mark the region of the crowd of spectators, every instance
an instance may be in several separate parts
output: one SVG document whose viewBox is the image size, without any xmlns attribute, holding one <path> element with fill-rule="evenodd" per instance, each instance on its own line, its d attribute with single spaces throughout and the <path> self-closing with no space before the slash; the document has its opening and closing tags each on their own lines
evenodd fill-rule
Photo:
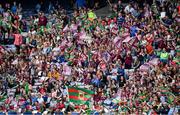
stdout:
<svg viewBox="0 0 180 115">
<path fill-rule="evenodd" d="M 13 111 L 18 113 L 31 112 L 51 113 L 56 112 L 75 112 L 83 114 L 90 112 L 128 114 L 148 115 L 161 114 L 179 114 L 179 107 L 180 103 L 179 96 L 180 79 L 179 75 L 180 37 L 179 35 L 180 9 L 179 3 L 173 2 L 169 0 L 163 0 L 155 2 L 151 5 L 145 2 L 141 5 L 137 2 L 131 2 L 125 5 L 120 0 L 112 6 L 112 15 L 105 17 L 98 17 L 93 10 L 86 8 L 75 9 L 72 15 L 67 15 L 67 11 L 60 7 L 53 9 L 48 14 L 38 11 L 38 15 L 27 17 L 23 17 L 21 4 L 17 5 L 17 3 L 12 4 L 0 5 L 0 37 L 1 41 L 0 50 L 0 111 L 5 112 Z M 78 105 L 68 101 L 68 94 L 66 86 L 73 86 L 86 88 L 95 92 L 90 105 Z M 8 40 L 13 40 L 13 45 L 4 45 Z"/>
</svg>

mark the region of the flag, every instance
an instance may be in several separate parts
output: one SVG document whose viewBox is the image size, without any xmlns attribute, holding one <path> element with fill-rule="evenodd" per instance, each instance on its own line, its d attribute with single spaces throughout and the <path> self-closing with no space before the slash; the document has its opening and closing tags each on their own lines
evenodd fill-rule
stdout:
<svg viewBox="0 0 180 115">
<path fill-rule="evenodd" d="M 0 102 L 4 102 L 7 98 L 7 96 L 0 96 Z"/>
<path fill-rule="evenodd" d="M 63 30 L 63 32 L 65 32 L 69 30 L 69 28 L 67 24 Z"/>
<path fill-rule="evenodd" d="M 85 89 L 85 88 L 72 87 L 68 87 L 68 91 L 69 101 L 77 104 L 89 104 L 90 102 L 90 100 L 94 93 L 93 91 Z"/>
<path fill-rule="evenodd" d="M 121 38 L 118 36 L 114 38 L 116 39 L 113 40 L 114 45 L 119 48 L 121 47 L 122 43 L 122 38 Z"/>
<path fill-rule="evenodd" d="M 173 93 L 169 91 L 171 89 L 169 87 L 165 87 L 162 86 L 158 88 L 161 89 L 161 93 L 165 95 L 167 98 L 167 102 L 170 104 L 172 104 L 174 101 L 176 97 Z"/>
<path fill-rule="evenodd" d="M 132 38 L 129 36 L 127 36 L 122 42 L 124 43 L 128 43 Z"/>
<path fill-rule="evenodd" d="M 140 66 L 139 70 L 142 71 L 149 71 L 150 70 L 150 66 L 148 64 L 144 64 Z"/>
<path fill-rule="evenodd" d="M 25 93 L 28 94 L 29 90 L 29 83 L 26 82 L 25 87 Z"/>
<path fill-rule="evenodd" d="M 176 97 L 175 96 L 172 92 L 166 92 L 167 97 L 167 101 L 169 104 L 173 104 L 174 101 Z"/>
<path fill-rule="evenodd" d="M 139 93 L 138 96 L 138 100 L 142 102 L 146 101 L 150 98 L 147 97 L 149 96 L 145 94 L 147 93 Z"/>
<path fill-rule="evenodd" d="M 159 62 L 159 59 L 157 58 L 155 58 L 148 62 L 150 65 L 157 66 Z"/>
<path fill-rule="evenodd" d="M 108 52 L 104 52 L 102 58 L 103 56 L 103 60 L 106 62 L 108 62 L 109 61 L 111 57 L 109 53 Z"/>
</svg>

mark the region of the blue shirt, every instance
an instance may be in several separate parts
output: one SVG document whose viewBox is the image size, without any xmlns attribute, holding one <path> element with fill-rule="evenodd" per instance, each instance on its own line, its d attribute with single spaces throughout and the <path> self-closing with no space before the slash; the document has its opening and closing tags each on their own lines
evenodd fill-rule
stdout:
<svg viewBox="0 0 180 115">
<path fill-rule="evenodd" d="M 136 26 L 132 26 L 131 25 L 130 30 L 131 37 L 134 37 L 138 31 Z"/>
<path fill-rule="evenodd" d="M 60 63 L 66 62 L 65 57 L 64 55 L 60 56 L 58 56 L 57 55 L 56 60 Z"/>
<path fill-rule="evenodd" d="M 118 73 L 120 76 L 124 76 L 125 72 L 124 69 L 120 68 L 118 68 Z"/>
<path fill-rule="evenodd" d="M 47 102 L 48 96 L 43 96 L 44 101 Z"/>
<path fill-rule="evenodd" d="M 98 78 L 94 78 L 94 80 L 93 78 L 91 82 L 94 84 L 98 86 L 99 84 L 99 79 Z"/>
<path fill-rule="evenodd" d="M 29 105 L 30 104 L 27 100 L 24 104 L 25 107 Z"/>
<path fill-rule="evenodd" d="M 11 13 L 16 13 L 17 11 L 17 7 L 16 6 L 12 6 L 11 11 L 13 12 Z"/>
<path fill-rule="evenodd" d="M 122 17 L 118 17 L 117 22 L 119 26 L 123 24 L 125 22 L 125 18 L 121 16 Z"/>
<path fill-rule="evenodd" d="M 37 97 L 31 97 L 32 103 L 33 103 L 37 102 Z"/>
<path fill-rule="evenodd" d="M 4 9 L 2 8 L 0 8 L 0 13 L 1 15 L 4 11 Z"/>
</svg>

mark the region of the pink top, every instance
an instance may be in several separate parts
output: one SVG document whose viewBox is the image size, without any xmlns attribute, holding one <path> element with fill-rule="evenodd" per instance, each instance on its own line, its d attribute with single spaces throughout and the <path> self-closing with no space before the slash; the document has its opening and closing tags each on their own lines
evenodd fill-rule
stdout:
<svg viewBox="0 0 180 115">
<path fill-rule="evenodd" d="M 14 44 L 15 45 L 20 46 L 22 43 L 22 36 L 19 34 L 14 34 L 15 39 Z"/>
</svg>

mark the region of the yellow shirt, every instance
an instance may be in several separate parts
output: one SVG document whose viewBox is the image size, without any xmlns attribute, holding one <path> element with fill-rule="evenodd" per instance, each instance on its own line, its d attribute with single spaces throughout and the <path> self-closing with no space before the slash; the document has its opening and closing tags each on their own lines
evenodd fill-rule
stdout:
<svg viewBox="0 0 180 115">
<path fill-rule="evenodd" d="M 52 77 L 52 72 L 48 72 L 47 76 L 50 78 Z"/>
<path fill-rule="evenodd" d="M 89 20 L 94 20 L 96 17 L 95 13 L 91 11 L 90 12 L 89 10 L 88 15 Z"/>
<path fill-rule="evenodd" d="M 163 59 L 168 59 L 168 53 L 166 52 L 164 53 L 163 51 L 160 55 L 160 58 Z"/>
<path fill-rule="evenodd" d="M 53 71 L 53 75 L 52 76 L 56 79 L 58 79 L 60 75 L 59 72 L 55 71 Z"/>
</svg>

